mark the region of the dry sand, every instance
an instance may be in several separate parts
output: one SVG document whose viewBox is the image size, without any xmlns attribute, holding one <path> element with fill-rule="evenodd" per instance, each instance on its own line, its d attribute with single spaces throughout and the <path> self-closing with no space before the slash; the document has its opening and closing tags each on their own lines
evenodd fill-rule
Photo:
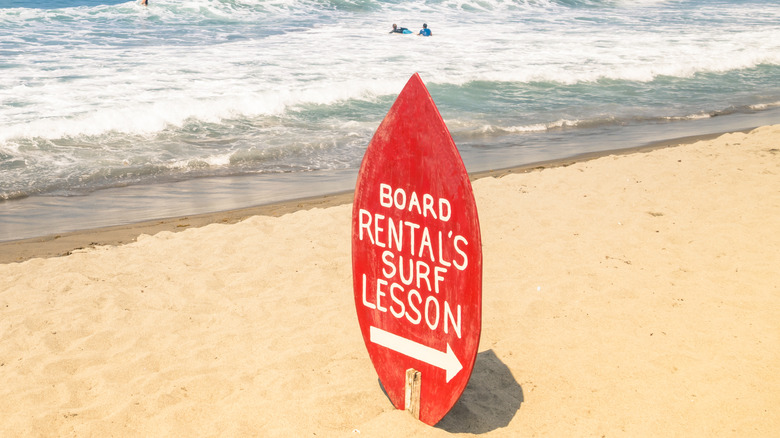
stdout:
<svg viewBox="0 0 780 438">
<path fill-rule="evenodd" d="M 775 436 L 780 426 L 780 125 L 670 148 L 579 162 L 568 166 L 478 179 L 473 183 L 481 221 L 484 254 L 483 327 L 480 350 L 472 378 L 460 401 L 437 427 L 424 426 L 393 407 L 381 391 L 358 329 L 351 289 L 350 232 L 351 204 L 297 211 L 280 217 L 254 216 L 240 222 L 146 235 L 127 245 L 90 247 L 63 257 L 39 258 L 0 266 L 0 436 L 444 436 L 454 433 L 479 433 L 488 436 Z"/>
</svg>

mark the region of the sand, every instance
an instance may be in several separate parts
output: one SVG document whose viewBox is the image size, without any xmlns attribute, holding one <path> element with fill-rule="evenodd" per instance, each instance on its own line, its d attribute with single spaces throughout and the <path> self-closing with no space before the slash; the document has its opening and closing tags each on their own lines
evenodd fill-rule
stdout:
<svg viewBox="0 0 780 438">
<path fill-rule="evenodd" d="M 350 203 L 274 216 L 255 215 L 236 223 L 215 223 L 174 233 L 143 234 L 127 245 L 89 246 L 62 257 L 38 258 L 0 265 L 0 436 L 443 436 L 460 433 L 493 436 L 773 436 L 780 426 L 780 131 L 779 125 L 664 149 L 595 159 L 531 172 L 481 178 L 473 182 L 481 222 L 484 258 L 483 331 L 473 377 L 457 405 L 436 427 L 427 426 L 394 409 L 381 390 L 358 328 L 352 294 L 350 252 Z"/>
</svg>

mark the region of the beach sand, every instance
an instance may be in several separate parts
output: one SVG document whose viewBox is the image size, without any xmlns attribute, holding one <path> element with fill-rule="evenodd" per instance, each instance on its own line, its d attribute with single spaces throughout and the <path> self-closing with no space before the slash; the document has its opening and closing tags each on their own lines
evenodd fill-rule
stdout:
<svg viewBox="0 0 780 438">
<path fill-rule="evenodd" d="M 780 131 L 779 125 L 668 148 L 603 157 L 529 172 L 479 178 L 473 182 L 482 228 L 484 263 L 482 339 L 472 378 L 458 404 L 436 427 L 427 426 L 394 409 L 382 391 L 360 335 L 352 296 L 350 245 L 351 206 L 342 199 L 327 208 L 298 209 L 279 216 L 254 215 L 235 223 L 185 224 L 182 232 L 163 231 L 124 245 L 87 246 L 63 257 L 36 258 L 0 266 L 0 436 L 445 436 L 455 433 L 478 433 L 487 436 L 774 436 L 780 426 Z M 52 237 L 18 259 L 57 254 Z"/>
</svg>

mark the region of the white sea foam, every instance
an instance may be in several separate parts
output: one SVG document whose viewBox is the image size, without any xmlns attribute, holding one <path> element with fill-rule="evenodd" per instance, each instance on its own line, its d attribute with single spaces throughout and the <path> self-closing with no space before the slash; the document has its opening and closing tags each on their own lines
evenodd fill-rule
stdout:
<svg viewBox="0 0 780 438">
<path fill-rule="evenodd" d="M 0 9 L 0 162 L 3 173 L 0 190 L 16 191 L 62 174 L 103 174 L 125 162 L 149 167 L 190 168 L 192 162 L 215 168 L 230 167 L 232 157 L 253 157 L 249 149 L 285 151 L 267 156 L 274 166 L 327 167 L 359 162 L 361 149 L 412 72 L 419 72 L 454 132 L 483 139 L 649 121 L 693 119 L 737 108 L 760 110 L 777 106 L 780 90 L 771 81 L 780 65 L 780 6 L 772 2 L 685 2 L 642 0 L 435 0 L 392 2 L 373 0 L 156 0 L 147 9 L 134 2 L 89 7 L 42 9 L 36 7 Z M 425 21 L 435 36 L 387 35 L 393 21 L 416 32 Z"/>
<path fill-rule="evenodd" d="M 773 108 L 777 108 L 780 107 L 780 101 L 776 101 L 776 102 L 767 103 L 750 105 L 750 108 L 754 110 L 765 110 Z"/>
<path fill-rule="evenodd" d="M 96 135 L 107 131 L 146 133 L 180 125 L 191 118 L 212 122 L 239 115 L 280 114 L 288 108 L 304 104 L 327 105 L 351 99 L 366 99 L 395 93 L 411 71 L 417 71 L 434 83 L 460 85 L 472 81 L 580 83 L 603 80 L 650 81 L 662 76 L 688 78 L 703 72 L 724 72 L 767 64 L 780 64 L 780 28 L 746 32 L 735 25 L 733 31 L 724 35 L 723 27 L 685 29 L 670 23 L 668 32 L 657 29 L 658 23 L 633 29 L 624 24 L 634 18 L 612 11 L 624 26 L 604 23 L 605 30 L 576 20 L 588 12 L 570 11 L 559 19 L 533 15 L 541 23 L 501 22 L 492 12 L 516 3 L 496 0 L 491 2 L 458 2 L 456 9 L 480 7 L 488 11 L 469 22 L 447 12 L 456 5 L 446 1 L 433 10 L 435 39 L 387 38 L 381 22 L 357 35 L 346 30 L 363 26 L 346 16 L 340 27 L 320 26 L 245 42 L 184 46 L 141 46 L 111 47 L 66 45 L 53 52 L 43 45 L 17 55 L 13 62 L 20 63 L 1 79 L 0 99 L 17 102 L 0 110 L 1 140 L 32 136 L 51 138 L 79 135 Z M 290 7 L 293 2 L 231 2 L 213 1 L 172 3 L 176 9 L 192 10 L 192 14 L 226 16 L 241 21 L 246 13 L 259 14 L 251 6 L 262 5 L 262 10 Z M 87 9 L 70 11 L 76 19 L 114 13 L 106 7 L 97 11 Z M 544 33 L 537 30 L 540 24 L 548 27 Z M 47 16 L 54 12 L 32 10 Z"/>
</svg>

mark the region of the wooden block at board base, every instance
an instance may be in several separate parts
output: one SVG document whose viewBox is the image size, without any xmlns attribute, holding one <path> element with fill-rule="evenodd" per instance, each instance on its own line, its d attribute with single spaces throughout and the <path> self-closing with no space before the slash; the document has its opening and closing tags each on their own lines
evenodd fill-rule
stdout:
<svg viewBox="0 0 780 438">
<path fill-rule="evenodd" d="M 409 367 L 406 372 L 405 395 L 405 410 L 411 414 L 414 418 L 419 420 L 420 408 L 421 372 Z"/>
</svg>

